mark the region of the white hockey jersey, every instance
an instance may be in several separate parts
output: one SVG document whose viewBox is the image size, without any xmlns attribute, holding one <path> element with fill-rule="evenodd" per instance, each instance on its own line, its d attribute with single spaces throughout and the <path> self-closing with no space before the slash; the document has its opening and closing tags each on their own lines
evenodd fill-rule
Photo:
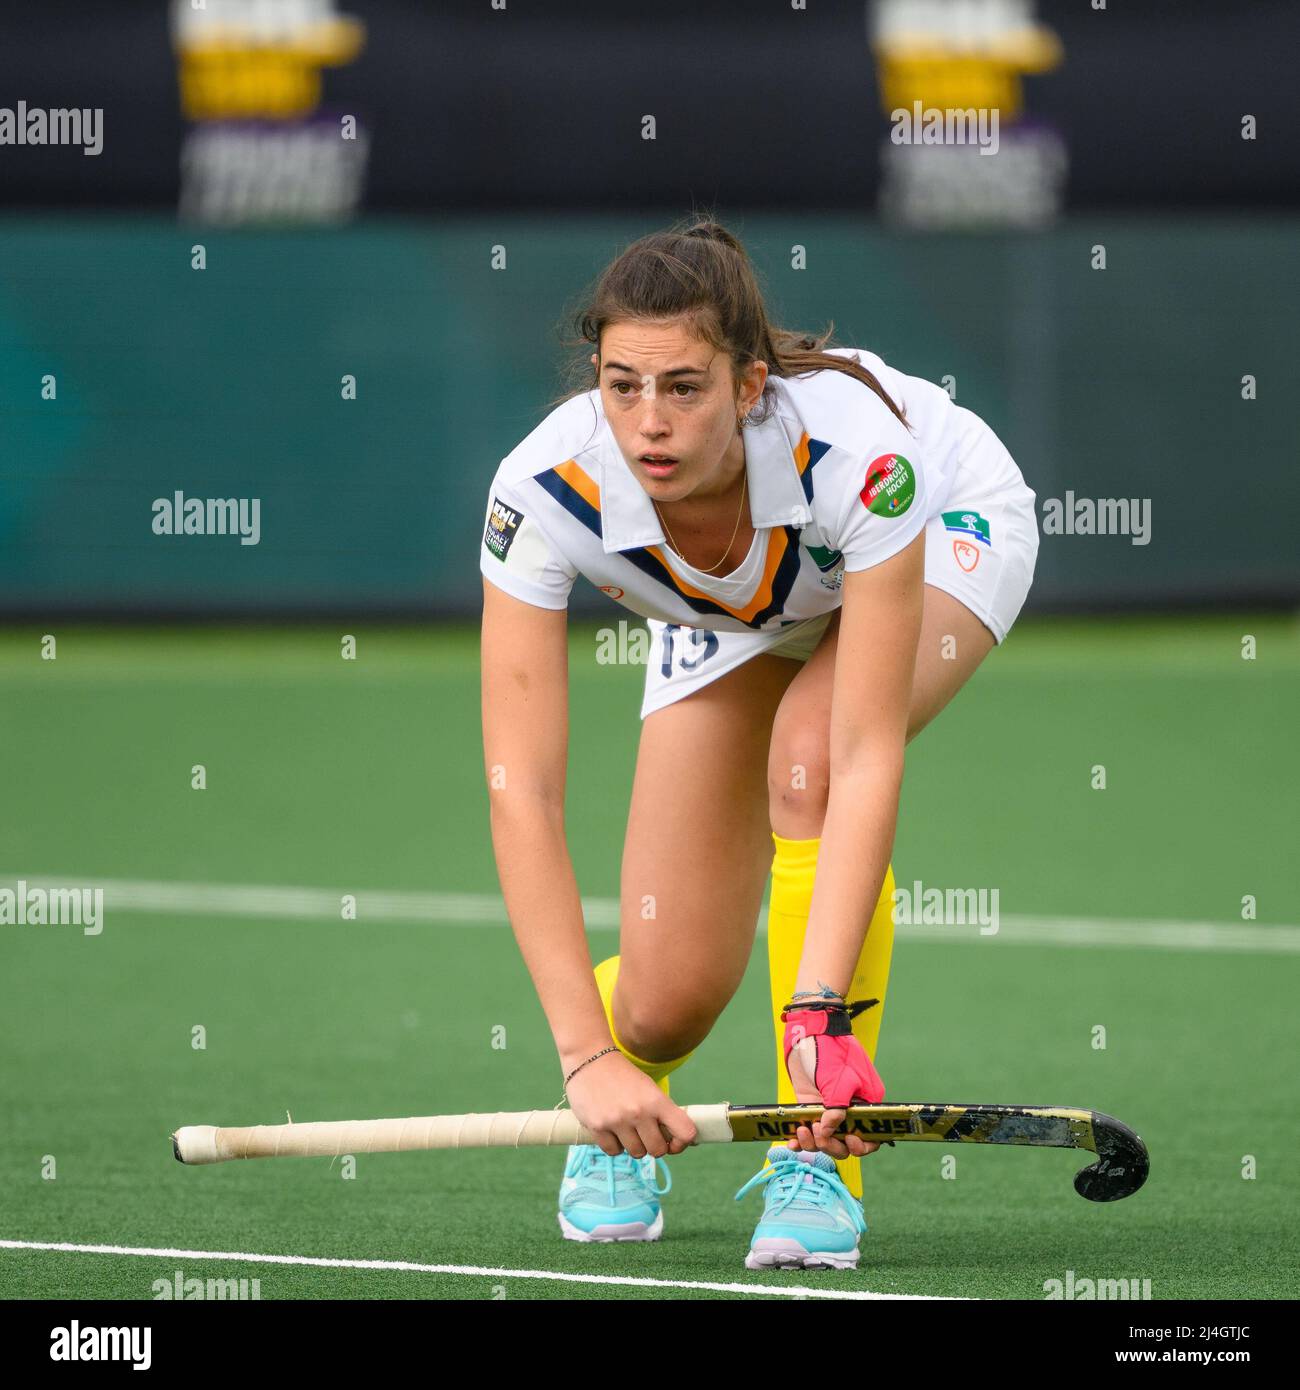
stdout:
<svg viewBox="0 0 1300 1390">
<path fill-rule="evenodd" d="M 743 429 L 750 516 L 756 532 L 749 555 L 734 572 L 722 577 L 701 574 L 672 551 L 650 498 L 623 458 L 605 418 L 598 389 L 556 407 L 501 463 L 491 485 L 480 557 L 480 571 L 493 583 L 523 601 L 549 609 L 564 609 L 578 573 L 633 613 L 667 622 L 726 631 L 771 631 L 839 607 L 843 574 L 877 565 L 907 546 L 945 506 L 962 435 L 977 419 L 932 383 L 897 372 L 866 350 L 842 348 L 834 352 L 859 358 L 906 413 L 909 431 L 868 386 L 843 373 L 827 369 L 802 378 L 768 378 L 776 399 L 767 420 Z"/>
</svg>

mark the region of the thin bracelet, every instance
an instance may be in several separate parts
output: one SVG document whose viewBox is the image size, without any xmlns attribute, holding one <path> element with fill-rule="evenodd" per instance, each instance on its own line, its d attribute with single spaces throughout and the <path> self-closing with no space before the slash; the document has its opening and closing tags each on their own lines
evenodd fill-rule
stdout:
<svg viewBox="0 0 1300 1390">
<path fill-rule="evenodd" d="M 593 1061 L 609 1052 L 613 1052 L 618 1050 L 616 1046 L 612 1044 L 588 1058 L 565 1077 L 563 1084 L 566 1088 L 573 1076 L 584 1067 Z"/>
<path fill-rule="evenodd" d="M 810 998 L 828 999 L 833 998 L 846 999 L 845 995 L 832 989 L 819 980 L 817 984 L 821 987 L 817 990 L 796 992 L 792 997 L 793 999 Z"/>
</svg>

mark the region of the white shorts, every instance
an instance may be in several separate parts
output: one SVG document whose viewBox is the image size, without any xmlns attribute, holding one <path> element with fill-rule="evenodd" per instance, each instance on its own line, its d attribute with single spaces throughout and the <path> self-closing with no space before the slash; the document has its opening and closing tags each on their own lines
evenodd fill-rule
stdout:
<svg viewBox="0 0 1300 1390">
<path fill-rule="evenodd" d="M 1034 494 L 996 435 L 973 415 L 960 446 L 962 450 L 943 511 L 925 526 L 925 583 L 948 592 L 973 612 L 1001 644 L 1015 622 L 1032 583 L 1039 541 Z M 806 661 L 815 649 L 835 610 L 774 632 L 735 632 L 673 625 L 647 618 L 651 640 L 641 718 L 681 699 L 760 654 Z"/>
</svg>

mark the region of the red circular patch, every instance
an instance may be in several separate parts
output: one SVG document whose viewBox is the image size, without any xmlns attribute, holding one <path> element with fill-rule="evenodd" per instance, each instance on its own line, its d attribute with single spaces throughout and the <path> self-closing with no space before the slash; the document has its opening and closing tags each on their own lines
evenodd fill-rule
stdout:
<svg viewBox="0 0 1300 1390">
<path fill-rule="evenodd" d="M 870 507 L 879 486 L 888 478 L 894 466 L 895 455 L 889 454 L 877 458 L 869 464 L 860 497 L 864 505 Z"/>
</svg>

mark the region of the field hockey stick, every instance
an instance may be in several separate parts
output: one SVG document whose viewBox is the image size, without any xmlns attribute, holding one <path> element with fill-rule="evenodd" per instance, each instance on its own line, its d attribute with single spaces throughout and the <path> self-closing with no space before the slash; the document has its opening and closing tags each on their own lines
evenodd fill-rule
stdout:
<svg viewBox="0 0 1300 1390">
<path fill-rule="evenodd" d="M 1120 1121 L 1100 1112 L 1074 1108 L 944 1103 L 883 1103 L 850 1106 L 836 1135 L 854 1134 L 868 1141 L 975 1143 L 1089 1150 L 1098 1160 L 1074 1174 L 1074 1189 L 1089 1201 L 1106 1202 L 1129 1196 L 1143 1185 L 1149 1169 L 1148 1151 L 1139 1136 Z M 261 1157 L 300 1157 L 439 1149 L 545 1146 L 594 1143 L 593 1137 L 570 1109 L 542 1111 L 486 1113 L 363 1121 L 313 1122 L 229 1129 L 204 1125 L 180 1127 L 171 1137 L 176 1159 L 192 1165 Z M 822 1105 L 732 1105 L 721 1103 L 685 1106 L 702 1143 L 780 1141 L 795 1137 L 797 1126 L 810 1124 L 822 1115 Z"/>
</svg>

